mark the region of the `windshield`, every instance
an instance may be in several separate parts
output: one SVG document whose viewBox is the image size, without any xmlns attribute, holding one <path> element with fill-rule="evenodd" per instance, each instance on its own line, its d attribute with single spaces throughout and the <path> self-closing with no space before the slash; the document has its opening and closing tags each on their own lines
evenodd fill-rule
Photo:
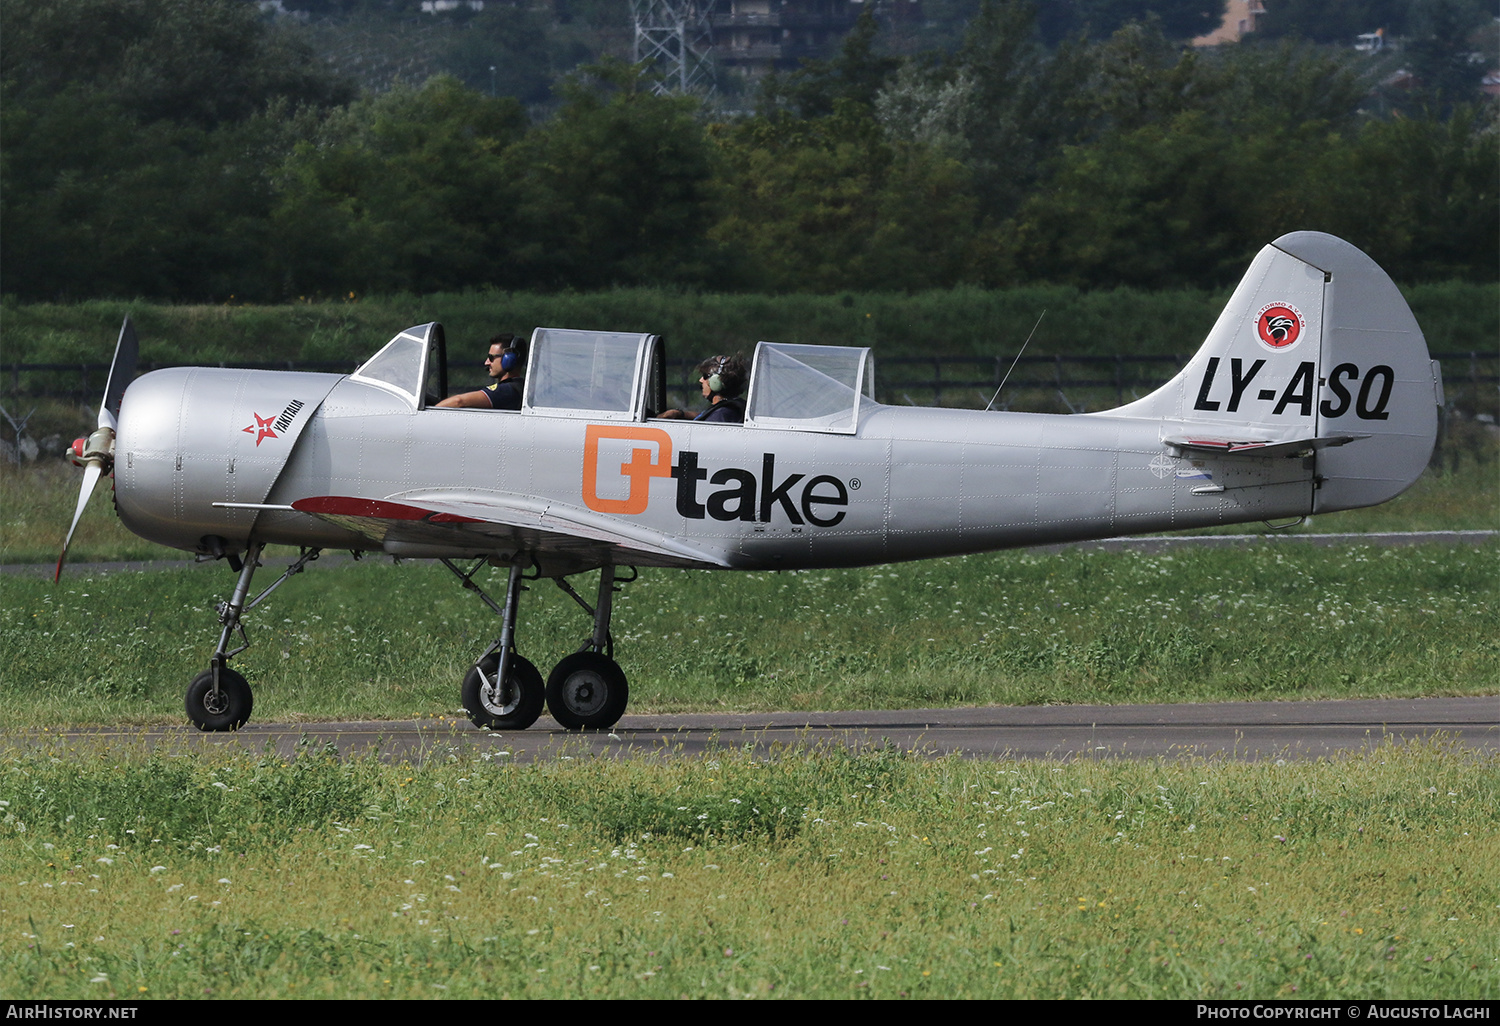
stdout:
<svg viewBox="0 0 1500 1026">
<path fill-rule="evenodd" d="M 429 344 L 441 336 L 442 327 L 435 322 L 403 330 L 374 356 L 359 367 L 351 377 L 396 392 L 420 407 Z"/>
</svg>

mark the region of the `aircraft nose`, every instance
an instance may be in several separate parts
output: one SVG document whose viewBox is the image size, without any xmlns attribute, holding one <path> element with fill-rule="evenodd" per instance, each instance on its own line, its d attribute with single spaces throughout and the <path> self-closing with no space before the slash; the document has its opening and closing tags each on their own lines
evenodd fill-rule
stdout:
<svg viewBox="0 0 1500 1026">
<path fill-rule="evenodd" d="M 301 432 L 339 376 L 258 370 L 213 368 L 174 368 L 146 374 L 131 385 L 122 402 L 116 452 L 116 504 L 127 527 L 150 540 L 195 552 L 233 551 L 247 544 L 259 510 L 287 462 Z"/>
<path fill-rule="evenodd" d="M 116 505 L 123 522 L 130 530 L 153 541 L 181 548 L 204 532 L 178 522 L 188 503 L 181 492 L 185 419 L 191 371 L 187 369 L 167 369 L 146 374 L 130 385 L 122 401 L 116 445 Z"/>
<path fill-rule="evenodd" d="M 172 368 L 145 375 L 132 384 L 123 399 L 116 453 L 116 497 L 121 518 L 129 529 L 156 542 L 191 551 L 212 551 L 214 537 L 221 548 L 233 549 L 245 544 L 256 512 L 214 505 L 227 502 L 259 502 L 285 461 L 286 451 L 263 443 L 276 435 L 275 422 L 283 407 L 259 393 L 257 377 L 268 372 L 210 368 Z"/>
</svg>

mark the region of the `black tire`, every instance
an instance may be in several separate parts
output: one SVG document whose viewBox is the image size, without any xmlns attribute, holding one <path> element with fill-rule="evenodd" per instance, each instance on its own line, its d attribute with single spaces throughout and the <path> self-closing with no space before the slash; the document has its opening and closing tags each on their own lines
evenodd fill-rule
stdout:
<svg viewBox="0 0 1500 1026">
<path fill-rule="evenodd" d="M 480 674 L 481 667 L 486 678 L 493 679 L 499 663 L 498 651 L 482 659 L 478 668 L 472 666 L 464 679 L 461 690 L 462 702 L 472 721 L 477 727 L 495 730 L 523 730 L 532 725 L 541 714 L 545 698 L 545 687 L 539 670 L 528 660 L 512 652 L 509 668 L 509 676 L 513 686 L 510 701 L 498 704 L 488 693 Z"/>
<path fill-rule="evenodd" d="M 546 685 L 546 704 L 553 718 L 567 730 L 607 729 L 613 726 L 623 714 L 628 701 L 628 683 L 625 675 L 617 663 L 602 654 L 591 652 L 581 652 L 565 657 L 553 670 Z"/>
<path fill-rule="evenodd" d="M 238 730 L 249 720 L 253 706 L 253 693 L 245 677 L 225 666 L 219 671 L 220 689 L 217 700 L 212 694 L 213 682 L 213 669 L 206 670 L 193 679 L 186 692 L 185 705 L 187 716 L 200 731 L 213 732 Z"/>
</svg>

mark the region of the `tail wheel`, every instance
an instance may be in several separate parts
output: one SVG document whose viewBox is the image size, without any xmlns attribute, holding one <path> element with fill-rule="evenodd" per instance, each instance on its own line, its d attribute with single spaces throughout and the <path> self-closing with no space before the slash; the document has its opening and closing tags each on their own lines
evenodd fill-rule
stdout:
<svg viewBox="0 0 1500 1026">
<path fill-rule="evenodd" d="M 235 671 L 223 666 L 219 671 L 219 691 L 216 695 L 213 690 L 213 669 L 206 670 L 194 678 L 187 691 L 185 698 L 186 714 L 200 731 L 211 732 L 239 730 L 248 720 L 253 707 L 253 693 L 245 678 Z"/>
<path fill-rule="evenodd" d="M 567 730 L 607 729 L 615 724 L 623 714 L 628 701 L 628 684 L 625 674 L 614 660 L 596 652 L 580 652 L 564 658 L 550 674 L 546 688 L 546 703 L 553 718 Z"/>
<path fill-rule="evenodd" d="M 541 714 L 545 698 L 545 686 L 539 670 L 529 660 L 512 653 L 508 668 L 508 680 L 502 685 L 494 681 L 499 662 L 499 652 L 488 655 L 465 676 L 461 691 L 463 704 L 475 726 L 495 730 L 523 730 L 531 726 Z"/>
</svg>

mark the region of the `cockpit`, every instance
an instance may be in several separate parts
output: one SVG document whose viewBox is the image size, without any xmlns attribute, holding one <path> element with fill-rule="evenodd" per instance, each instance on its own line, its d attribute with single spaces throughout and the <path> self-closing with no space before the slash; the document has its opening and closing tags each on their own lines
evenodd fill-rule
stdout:
<svg viewBox="0 0 1500 1026">
<path fill-rule="evenodd" d="M 644 422 L 667 408 L 668 375 L 664 341 L 657 335 L 537 327 L 531 336 L 521 414 L 600 421 Z M 746 398 L 745 428 L 854 434 L 862 415 L 875 407 L 873 356 L 868 348 L 759 342 L 755 348 Z M 416 410 L 427 410 L 448 393 L 446 348 L 443 328 L 436 322 L 403 330 L 350 377 L 404 398 Z"/>
</svg>

